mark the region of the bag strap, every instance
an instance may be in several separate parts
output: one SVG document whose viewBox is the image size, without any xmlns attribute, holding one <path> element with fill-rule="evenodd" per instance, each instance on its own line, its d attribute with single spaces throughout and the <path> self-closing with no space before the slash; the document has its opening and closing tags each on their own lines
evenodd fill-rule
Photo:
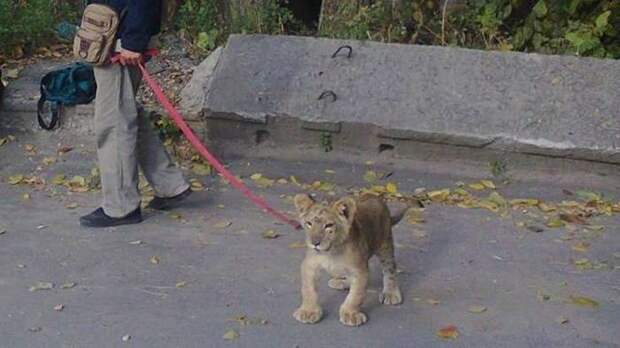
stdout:
<svg viewBox="0 0 620 348">
<path fill-rule="evenodd" d="M 51 119 L 49 124 L 45 123 L 43 116 L 43 109 L 47 100 L 47 94 L 46 85 L 50 83 L 54 83 L 56 79 L 52 79 L 52 73 L 47 73 L 42 79 L 40 85 L 40 93 L 41 95 L 37 105 L 37 120 L 40 127 L 46 130 L 51 130 L 55 127 L 59 120 L 60 102 L 54 102 L 51 106 Z"/>
<path fill-rule="evenodd" d="M 59 121 L 59 117 L 61 106 L 60 102 L 53 103 L 51 106 L 51 119 L 49 124 L 45 123 L 43 116 L 43 108 L 47 100 L 43 94 L 38 102 L 37 109 L 37 120 L 40 127 L 44 129 L 49 131 L 53 130 Z"/>
</svg>

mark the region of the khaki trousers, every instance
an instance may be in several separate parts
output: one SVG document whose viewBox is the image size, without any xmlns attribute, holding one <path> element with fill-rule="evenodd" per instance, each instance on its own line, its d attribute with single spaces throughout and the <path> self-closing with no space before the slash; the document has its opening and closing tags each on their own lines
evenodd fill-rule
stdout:
<svg viewBox="0 0 620 348">
<path fill-rule="evenodd" d="M 135 96 L 141 80 L 141 73 L 137 67 L 126 67 L 119 64 L 112 64 L 94 68 L 97 90 L 95 105 L 95 128 L 97 143 L 97 153 L 101 175 L 103 199 L 102 206 L 106 214 L 112 217 L 124 217 L 140 206 L 141 198 L 138 188 L 138 167 L 142 170 L 146 178 L 155 191 L 158 197 L 170 197 L 181 193 L 190 187 L 179 168 L 175 166 L 148 118 L 136 102 Z"/>
</svg>

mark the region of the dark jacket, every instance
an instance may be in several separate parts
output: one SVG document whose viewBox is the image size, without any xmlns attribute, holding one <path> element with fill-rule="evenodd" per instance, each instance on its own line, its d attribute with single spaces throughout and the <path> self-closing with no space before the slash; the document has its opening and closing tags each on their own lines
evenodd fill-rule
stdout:
<svg viewBox="0 0 620 348">
<path fill-rule="evenodd" d="M 120 14 L 125 10 L 123 19 L 120 25 L 119 32 L 119 36 L 123 48 L 135 52 L 144 52 L 148 47 L 149 42 L 152 37 L 160 32 L 161 18 L 161 0 L 92 0 L 88 3 L 100 3 L 107 4 L 112 7 Z"/>
</svg>

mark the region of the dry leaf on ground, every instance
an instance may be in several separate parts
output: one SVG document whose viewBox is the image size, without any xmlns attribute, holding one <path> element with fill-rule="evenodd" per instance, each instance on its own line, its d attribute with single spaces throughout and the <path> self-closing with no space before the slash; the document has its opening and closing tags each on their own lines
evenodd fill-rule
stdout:
<svg viewBox="0 0 620 348">
<path fill-rule="evenodd" d="M 10 176 L 8 179 L 8 183 L 12 185 L 16 185 L 22 183 L 22 182 L 24 179 L 25 178 L 24 175 L 18 174 L 16 175 Z"/>
<path fill-rule="evenodd" d="M 77 284 L 74 282 L 68 282 L 64 283 L 61 287 L 61 289 L 70 289 L 74 288 Z"/>
<path fill-rule="evenodd" d="M 468 312 L 477 314 L 485 312 L 488 309 L 484 306 L 480 305 L 473 305 L 468 308 Z"/>
<path fill-rule="evenodd" d="M 599 304 L 598 302 L 590 298 L 582 296 L 571 296 L 570 298 L 570 302 L 575 305 L 577 305 L 583 307 L 594 308 L 598 308 Z"/>
<path fill-rule="evenodd" d="M 238 333 L 234 330 L 229 330 L 223 335 L 223 339 L 229 341 L 233 341 L 239 338 L 240 337 Z"/>
<path fill-rule="evenodd" d="M 54 284 L 51 282 L 39 282 L 33 286 L 30 287 L 29 290 L 31 292 L 39 291 L 44 290 L 50 290 L 54 288 Z"/>
<path fill-rule="evenodd" d="M 453 325 L 449 325 L 438 330 L 436 334 L 439 337 L 445 339 L 456 339 L 459 335 L 457 327 Z"/>
<path fill-rule="evenodd" d="M 220 221 L 213 226 L 220 229 L 223 229 L 228 227 L 232 225 L 232 222 L 230 221 Z"/>
<path fill-rule="evenodd" d="M 279 237 L 280 236 L 278 232 L 272 229 L 265 231 L 262 235 L 263 238 L 266 239 L 274 239 Z"/>
</svg>

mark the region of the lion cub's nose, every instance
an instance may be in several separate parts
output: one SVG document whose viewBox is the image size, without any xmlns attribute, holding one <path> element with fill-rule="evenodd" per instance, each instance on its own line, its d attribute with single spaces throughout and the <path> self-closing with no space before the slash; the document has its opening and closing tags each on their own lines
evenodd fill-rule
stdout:
<svg viewBox="0 0 620 348">
<path fill-rule="evenodd" d="M 321 243 L 321 241 L 319 240 L 312 240 L 312 243 L 314 247 L 318 247 Z"/>
</svg>

